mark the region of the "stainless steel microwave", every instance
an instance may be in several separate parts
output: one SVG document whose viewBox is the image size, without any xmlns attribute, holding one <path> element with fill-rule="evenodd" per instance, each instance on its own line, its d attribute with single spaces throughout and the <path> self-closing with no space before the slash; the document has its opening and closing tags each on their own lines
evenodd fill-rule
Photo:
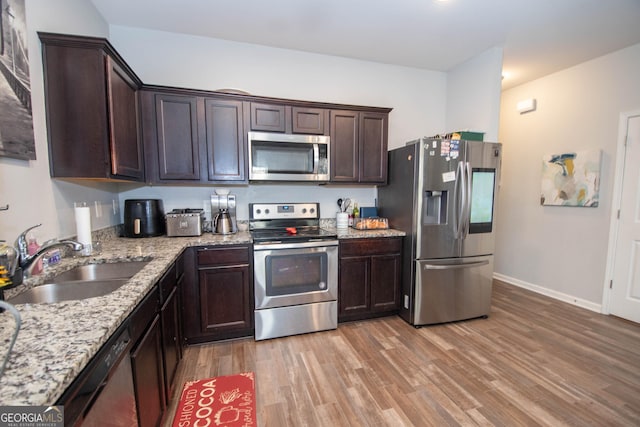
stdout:
<svg viewBox="0 0 640 427">
<path fill-rule="evenodd" d="M 319 135 L 288 134 L 261 132 L 248 132 L 249 167 L 249 179 L 255 181 L 312 181 L 316 182 L 329 181 L 330 177 L 330 168 L 329 164 L 330 152 L 330 137 Z"/>
</svg>

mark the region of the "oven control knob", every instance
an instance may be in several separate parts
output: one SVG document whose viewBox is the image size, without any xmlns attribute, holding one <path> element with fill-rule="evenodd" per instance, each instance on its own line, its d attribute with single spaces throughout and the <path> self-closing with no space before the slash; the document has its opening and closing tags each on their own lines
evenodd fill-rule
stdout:
<svg viewBox="0 0 640 427">
<path fill-rule="evenodd" d="M 315 209 L 313 208 L 312 208 L 310 209 L 310 213 L 313 213 L 311 214 L 315 213 Z"/>
<path fill-rule="evenodd" d="M 319 286 L 320 289 L 326 289 L 326 283 L 323 281 L 321 281 L 318 286 Z"/>
<path fill-rule="evenodd" d="M 303 208 L 302 211 L 303 214 L 306 214 L 307 213 L 307 209 L 305 208 Z"/>
<path fill-rule="evenodd" d="M 260 215 L 262 213 L 261 209 L 256 209 L 256 214 Z"/>
<path fill-rule="evenodd" d="M 270 210 L 269 209 L 265 209 L 265 214 L 269 214 L 270 212 Z"/>
</svg>

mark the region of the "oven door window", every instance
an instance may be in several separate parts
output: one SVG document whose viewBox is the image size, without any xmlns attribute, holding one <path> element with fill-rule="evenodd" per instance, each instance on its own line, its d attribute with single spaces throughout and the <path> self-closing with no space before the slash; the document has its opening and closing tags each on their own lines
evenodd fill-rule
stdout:
<svg viewBox="0 0 640 427">
<path fill-rule="evenodd" d="M 313 253 L 281 256 L 275 255 L 270 255 L 265 258 L 266 284 L 266 296 L 274 296 L 291 295 L 317 291 L 322 291 L 327 289 L 327 266 L 328 260 L 327 253 L 322 252 L 318 253 Z"/>
</svg>

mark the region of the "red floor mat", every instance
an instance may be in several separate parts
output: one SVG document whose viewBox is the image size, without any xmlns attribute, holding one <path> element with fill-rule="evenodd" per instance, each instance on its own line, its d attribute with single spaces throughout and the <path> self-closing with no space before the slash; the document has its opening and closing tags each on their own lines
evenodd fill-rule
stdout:
<svg viewBox="0 0 640 427">
<path fill-rule="evenodd" d="M 254 372 L 249 372 L 194 381 L 186 382 L 183 389 L 173 422 L 173 427 L 238 426 L 256 426 L 256 414 L 255 395 Z"/>
</svg>

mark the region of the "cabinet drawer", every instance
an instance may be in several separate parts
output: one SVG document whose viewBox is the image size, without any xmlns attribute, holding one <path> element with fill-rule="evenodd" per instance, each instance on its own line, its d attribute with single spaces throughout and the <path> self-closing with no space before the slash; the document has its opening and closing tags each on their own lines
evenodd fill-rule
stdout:
<svg viewBox="0 0 640 427">
<path fill-rule="evenodd" d="M 240 247 L 222 247 L 202 248 L 197 250 L 197 259 L 198 267 L 217 266 L 239 264 L 249 264 L 251 255 L 250 247 L 246 246 Z"/>
<path fill-rule="evenodd" d="M 157 286 L 154 286 L 150 292 L 134 311 L 131 316 L 130 330 L 132 342 L 136 342 L 146 329 L 147 326 L 155 316 L 159 308 L 159 291 Z"/>
<path fill-rule="evenodd" d="M 357 256 L 377 255 L 399 253 L 401 252 L 402 242 L 402 238 L 377 238 L 373 239 L 368 238 L 364 239 L 358 239 L 340 242 L 340 257 Z"/>
</svg>

